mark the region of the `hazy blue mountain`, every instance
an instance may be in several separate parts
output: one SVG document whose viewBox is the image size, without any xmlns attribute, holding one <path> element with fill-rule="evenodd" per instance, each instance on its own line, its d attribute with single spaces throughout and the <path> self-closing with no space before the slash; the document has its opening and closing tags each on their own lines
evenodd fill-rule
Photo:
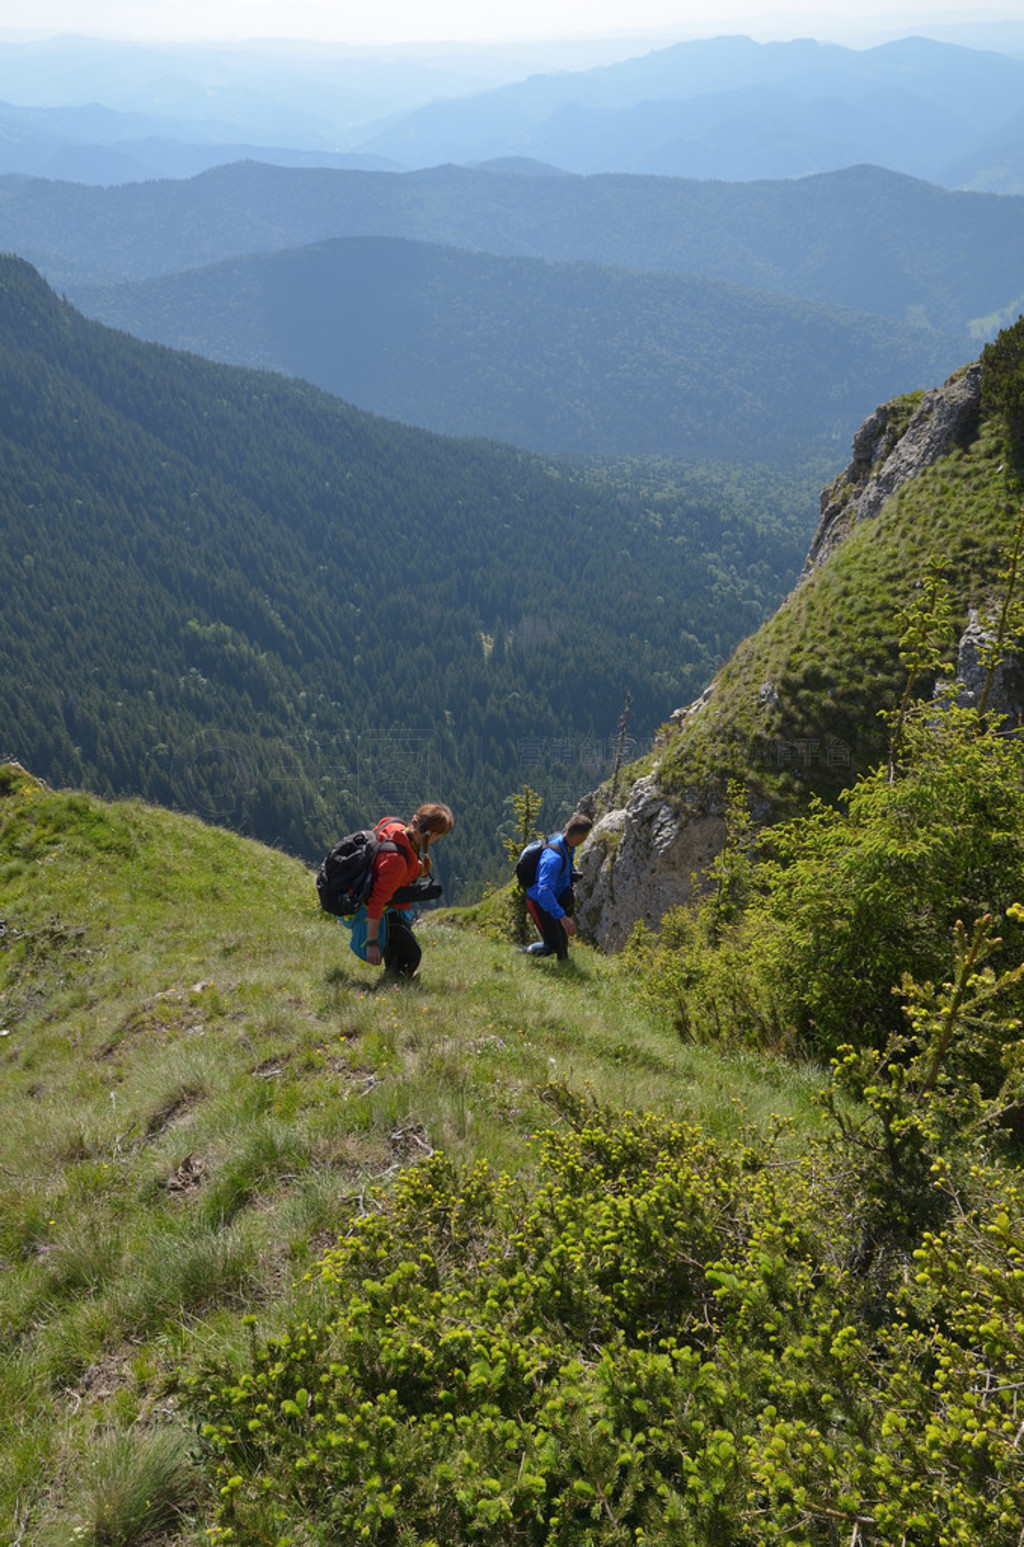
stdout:
<svg viewBox="0 0 1024 1547">
<path fill-rule="evenodd" d="M 28 257 L 59 289 L 156 277 L 250 253 L 278 251 L 343 236 L 394 235 L 499 254 L 683 273 L 863 311 L 955 334 L 970 331 L 982 338 L 1017 315 L 1024 292 L 1024 198 L 954 193 L 869 166 L 798 180 L 734 183 L 633 176 L 526 177 L 453 167 L 403 174 L 277 168 L 246 162 L 191 178 L 100 189 L 38 180 L 0 179 L 0 248 Z"/>
<path fill-rule="evenodd" d="M 139 113 L 123 113 L 95 105 L 76 108 L 26 107 L 0 102 L 0 174 L 13 174 L 105 186 L 156 178 L 186 178 L 227 163 L 257 158 L 270 165 L 398 170 L 397 164 L 365 154 L 238 143 L 223 139 L 230 127 L 206 121 L 175 120 Z"/>
<path fill-rule="evenodd" d="M 202 46 L 121 44 L 66 38 L 31 44 L 0 44 L 0 98 L 49 116 L 37 126 L 44 143 L 36 147 L 0 133 L 0 170 L 114 183 L 157 175 L 185 176 L 236 158 L 244 147 L 273 150 L 265 159 L 285 164 L 339 166 L 338 157 L 360 155 L 363 164 L 413 168 L 527 157 L 580 173 L 623 171 L 742 180 L 800 176 L 867 162 L 956 187 L 962 163 L 969 187 L 1024 193 L 1015 171 L 1023 142 L 1019 121 L 1024 61 L 999 52 L 918 37 L 858 49 L 806 39 L 766 44 L 730 35 L 652 48 L 622 39 L 613 62 L 584 67 L 616 45 L 581 44 L 519 50 L 445 47 L 367 51 L 284 42 Z M 161 121 L 126 134 L 110 124 L 89 135 L 74 118 L 96 105 Z M 189 155 L 165 145 L 158 156 L 128 142 L 141 138 L 206 147 Z M 1006 145 L 994 166 L 985 151 L 990 144 Z"/>
<path fill-rule="evenodd" d="M 399 114 L 436 99 L 476 93 L 544 71 L 580 69 L 649 50 L 651 44 L 639 38 L 509 45 L 411 44 L 374 48 L 269 39 L 229 43 L 160 44 L 71 36 L 0 42 L 0 101 L 48 110 L 64 103 L 73 110 L 101 102 L 108 109 L 178 120 L 173 139 L 224 146 L 246 144 L 334 152 L 352 151 L 354 139 Z M 69 125 L 72 142 L 82 137 Z M 95 143 L 111 143 L 102 134 Z"/>
<path fill-rule="evenodd" d="M 544 452 L 789 459 L 826 446 L 841 455 L 858 424 L 878 401 L 943 378 L 969 354 L 969 343 L 874 317 L 680 275 L 499 257 L 390 238 L 352 238 L 264 257 L 252 257 L 106 292 L 80 292 L 74 297 L 88 314 L 145 338 L 226 361 L 300 376 L 365 409 L 440 432 L 496 438 Z"/>
<path fill-rule="evenodd" d="M 955 156 L 939 176 L 938 181 L 946 186 L 955 186 L 973 190 L 990 190 L 996 193 L 1014 195 L 1024 192 L 1024 108 L 1000 130 L 979 142 L 971 144 L 968 150 Z"/>
<path fill-rule="evenodd" d="M 921 38 L 905 39 L 862 51 L 805 40 L 760 45 L 740 36 L 685 43 L 604 68 L 565 76 L 544 76 L 474 96 L 425 105 L 363 142 L 362 148 L 414 167 L 518 155 L 532 156 L 576 172 L 626 171 L 747 180 L 764 176 L 799 176 L 869 161 L 935 182 L 975 145 L 1010 130 L 1024 95 L 1024 60 Z"/>
<path fill-rule="evenodd" d="M 522 150 L 585 174 L 608 171 L 741 181 L 798 177 L 864 164 L 895 166 L 904 173 L 939 183 L 951 148 L 973 141 L 969 124 L 961 121 L 962 136 L 956 136 L 957 113 L 904 91 L 881 94 L 869 104 L 852 102 L 830 91 L 823 80 L 820 91 L 802 95 L 785 86 L 758 85 L 683 101 L 652 101 L 613 111 L 591 109 L 569 103 L 519 139 Z"/>
<path fill-rule="evenodd" d="M 488 68 L 481 57 L 469 57 L 461 68 L 452 59 L 436 62 L 381 53 L 375 57 L 339 46 L 285 41 L 224 44 L 152 44 L 81 37 L 59 37 L 24 43 L 0 42 L 0 99 L 36 107 L 101 103 L 118 111 L 154 114 L 195 124 L 195 132 L 180 137 L 325 149 L 350 149 L 339 137 L 437 97 L 478 91 L 519 74 L 516 63 Z M 202 129 L 213 122 L 220 126 L 214 135 Z"/>
<path fill-rule="evenodd" d="M 977 16 L 971 17 L 963 16 L 955 21 L 921 24 L 917 30 L 922 34 L 938 41 L 953 43 L 971 48 L 995 51 L 1024 59 L 1024 19 L 1010 16 L 996 17 Z"/>
</svg>

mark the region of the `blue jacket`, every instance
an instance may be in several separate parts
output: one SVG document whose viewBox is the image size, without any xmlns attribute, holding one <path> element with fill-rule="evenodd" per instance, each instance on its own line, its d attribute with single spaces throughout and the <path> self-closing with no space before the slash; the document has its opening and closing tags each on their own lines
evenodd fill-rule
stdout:
<svg viewBox="0 0 1024 1547">
<path fill-rule="evenodd" d="M 572 885 L 574 849 L 566 843 L 563 832 L 549 835 L 547 845 L 540 855 L 535 882 L 527 891 L 527 896 L 537 903 L 539 907 L 556 919 L 563 917 L 565 911 L 557 899 Z"/>
</svg>

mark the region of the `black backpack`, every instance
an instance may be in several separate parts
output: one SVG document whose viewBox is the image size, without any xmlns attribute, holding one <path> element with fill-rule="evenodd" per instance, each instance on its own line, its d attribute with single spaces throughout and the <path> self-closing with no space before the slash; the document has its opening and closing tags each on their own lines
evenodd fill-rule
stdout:
<svg viewBox="0 0 1024 1547">
<path fill-rule="evenodd" d="M 558 839 L 554 845 L 547 839 L 538 838 L 527 844 L 521 852 L 515 867 L 516 878 L 523 890 L 527 890 L 535 883 L 541 855 L 547 847 L 556 847 L 558 842 L 564 842 L 564 839 Z"/>
<path fill-rule="evenodd" d="M 399 844 L 381 839 L 374 829 L 355 831 L 337 842 L 325 857 L 317 871 L 316 882 L 321 909 L 336 917 L 351 917 L 367 901 L 373 886 L 372 865 L 378 853 L 399 853 Z"/>
</svg>

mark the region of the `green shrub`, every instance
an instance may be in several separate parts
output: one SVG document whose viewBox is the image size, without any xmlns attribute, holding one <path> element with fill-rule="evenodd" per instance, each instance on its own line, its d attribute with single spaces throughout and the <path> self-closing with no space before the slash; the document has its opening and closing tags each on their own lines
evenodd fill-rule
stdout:
<svg viewBox="0 0 1024 1547">
<path fill-rule="evenodd" d="M 864 1177 L 849 1186 L 849 1132 L 798 1164 L 783 1164 L 771 1143 L 719 1145 L 673 1122 L 596 1110 L 561 1087 L 547 1091 L 564 1124 L 544 1137 L 545 1165 L 533 1189 L 479 1166 L 462 1176 L 439 1154 L 418 1166 L 324 1258 L 322 1283 L 310 1287 L 307 1315 L 264 1345 L 254 1336 L 245 1368 L 210 1368 L 191 1387 L 220 1500 L 209 1540 L 243 1546 L 349 1542 L 551 1547 L 767 1547 L 771 1544 L 878 1547 L 1016 1547 L 1024 1505 L 1024 1465 L 1015 1410 L 1024 1340 L 1024 1189 L 977 1152 L 963 1189 L 932 1146 L 933 1186 L 947 1224 L 904 1242 L 904 1271 L 882 1302 L 850 1264 L 852 1240 L 844 1222 Z"/>
<path fill-rule="evenodd" d="M 940 980 L 948 959 L 948 943 L 956 920 L 1001 913 L 1024 895 L 1024 746 L 949 702 L 916 707 L 902 721 L 902 771 L 896 779 L 883 767 L 857 781 L 838 809 L 815 801 L 806 815 L 764 832 L 757 864 L 732 843 L 709 870 L 710 893 L 693 906 L 667 917 L 659 940 L 636 936 L 629 949 L 636 968 L 646 979 L 645 994 L 670 1008 L 682 1033 L 703 1040 L 719 1039 L 785 1050 L 797 1048 L 826 1060 L 844 1043 L 879 1047 L 904 1024 L 898 987 L 905 973 L 923 982 Z M 1007 922 L 1007 946 L 1016 961 L 1024 951 L 1024 933 L 1012 919 Z"/>
<path fill-rule="evenodd" d="M 194 1394 L 216 1462 L 222 1501 L 213 1540 L 304 1541 L 302 1522 L 315 1518 L 323 1541 L 623 1544 L 646 1540 L 726 1544 L 745 1508 L 743 1446 L 730 1429 L 729 1384 L 707 1363 L 715 1344 L 719 1280 L 707 1265 L 743 1258 L 753 1238 L 774 1233 L 783 1259 L 800 1251 L 802 1232 L 788 1217 L 768 1172 L 751 1182 L 744 1150 L 716 1146 L 693 1129 L 652 1118 L 600 1113 L 560 1089 L 549 1092 L 567 1126 L 544 1136 L 544 1176 L 535 1191 L 478 1167 L 463 1178 L 439 1155 L 405 1175 L 388 1207 L 364 1217 L 323 1263 L 324 1289 L 311 1297 L 309 1319 L 263 1347 L 254 1342 L 248 1370 L 212 1372 Z"/>
</svg>

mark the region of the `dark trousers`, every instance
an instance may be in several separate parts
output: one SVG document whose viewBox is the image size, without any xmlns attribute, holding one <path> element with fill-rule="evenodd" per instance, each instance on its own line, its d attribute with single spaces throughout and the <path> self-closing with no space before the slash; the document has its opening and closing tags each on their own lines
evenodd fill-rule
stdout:
<svg viewBox="0 0 1024 1547">
<path fill-rule="evenodd" d="M 539 906 L 533 898 L 527 898 L 528 909 L 541 935 L 545 949 L 537 954 L 548 955 L 555 954 L 561 960 L 568 960 L 568 937 L 561 921 Z"/>
<path fill-rule="evenodd" d="M 412 977 L 418 968 L 421 958 L 421 948 L 410 925 L 393 912 L 389 912 L 387 922 L 387 932 L 383 961 L 386 970 L 402 977 Z"/>
</svg>

